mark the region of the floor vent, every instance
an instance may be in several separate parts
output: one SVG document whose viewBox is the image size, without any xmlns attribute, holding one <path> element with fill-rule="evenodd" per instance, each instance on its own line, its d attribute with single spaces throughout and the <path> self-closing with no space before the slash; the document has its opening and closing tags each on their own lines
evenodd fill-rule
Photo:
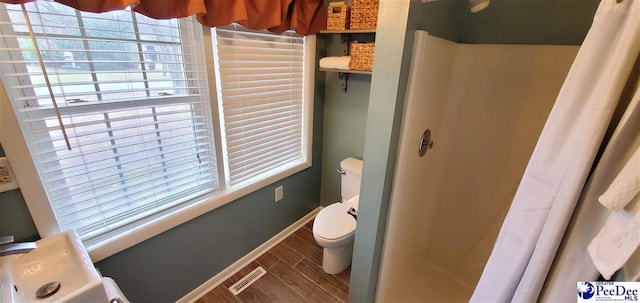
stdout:
<svg viewBox="0 0 640 303">
<path fill-rule="evenodd" d="M 230 287 L 229 286 L 229 290 L 235 295 L 237 295 L 265 274 L 267 273 L 266 270 L 259 266 L 257 268 L 247 275 Z"/>
</svg>

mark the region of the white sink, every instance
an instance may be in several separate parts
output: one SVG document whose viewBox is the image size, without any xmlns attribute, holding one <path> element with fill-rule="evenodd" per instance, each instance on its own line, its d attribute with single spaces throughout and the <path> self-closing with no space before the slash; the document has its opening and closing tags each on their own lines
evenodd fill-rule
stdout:
<svg viewBox="0 0 640 303">
<path fill-rule="evenodd" d="M 108 302 L 107 296 L 102 285 L 102 279 L 93 265 L 82 243 L 74 231 L 67 231 L 54 236 L 45 238 L 36 242 L 37 248 L 27 253 L 0 257 L 0 303 L 15 302 Z M 52 282 L 59 282 L 59 289 L 53 294 L 44 298 L 39 298 L 35 295 L 41 287 Z"/>
</svg>

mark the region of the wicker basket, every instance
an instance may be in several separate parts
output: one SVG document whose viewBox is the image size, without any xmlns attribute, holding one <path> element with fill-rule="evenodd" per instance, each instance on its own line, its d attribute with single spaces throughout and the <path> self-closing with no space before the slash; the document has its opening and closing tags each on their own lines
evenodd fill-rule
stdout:
<svg viewBox="0 0 640 303">
<path fill-rule="evenodd" d="M 342 30 L 349 29 L 350 16 L 350 12 L 351 8 L 344 3 L 346 2 L 331 2 L 328 7 L 327 22 L 327 30 Z"/>
<path fill-rule="evenodd" d="M 375 43 L 360 43 L 356 41 L 351 44 L 350 57 L 351 55 L 350 66 L 350 70 L 372 71 L 373 67 L 373 61 L 374 55 Z"/>
<path fill-rule="evenodd" d="M 353 29 L 376 29 L 377 25 L 377 21 L 379 2 L 378 0 L 352 0 L 350 28 Z"/>
</svg>

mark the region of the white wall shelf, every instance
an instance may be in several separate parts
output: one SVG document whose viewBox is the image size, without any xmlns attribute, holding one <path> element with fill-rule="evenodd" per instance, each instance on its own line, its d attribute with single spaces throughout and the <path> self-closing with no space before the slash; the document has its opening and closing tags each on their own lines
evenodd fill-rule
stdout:
<svg viewBox="0 0 640 303">
<path fill-rule="evenodd" d="M 345 30 L 322 30 L 318 33 L 321 35 L 327 35 L 340 34 L 341 42 L 346 45 L 346 48 L 343 55 L 349 55 L 351 38 L 351 35 L 358 34 L 368 34 L 375 35 L 376 31 L 375 29 L 349 29 Z M 349 74 L 366 74 L 371 75 L 373 71 L 349 70 L 335 69 L 323 68 L 319 68 L 320 71 L 330 72 L 334 72 L 338 73 L 338 77 L 343 81 L 341 89 L 345 93 L 347 90 L 347 86 L 348 82 Z"/>
</svg>

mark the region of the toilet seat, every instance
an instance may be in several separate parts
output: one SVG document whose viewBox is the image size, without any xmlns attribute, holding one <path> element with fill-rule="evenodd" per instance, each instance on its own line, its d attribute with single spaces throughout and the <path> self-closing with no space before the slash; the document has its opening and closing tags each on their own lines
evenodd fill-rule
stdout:
<svg viewBox="0 0 640 303">
<path fill-rule="evenodd" d="M 356 220 L 350 215 L 347 212 L 351 205 L 344 203 L 338 202 L 330 205 L 321 210 L 315 219 L 313 226 L 313 231 L 317 236 L 330 241 L 336 241 L 351 236 L 355 233 Z"/>
</svg>

